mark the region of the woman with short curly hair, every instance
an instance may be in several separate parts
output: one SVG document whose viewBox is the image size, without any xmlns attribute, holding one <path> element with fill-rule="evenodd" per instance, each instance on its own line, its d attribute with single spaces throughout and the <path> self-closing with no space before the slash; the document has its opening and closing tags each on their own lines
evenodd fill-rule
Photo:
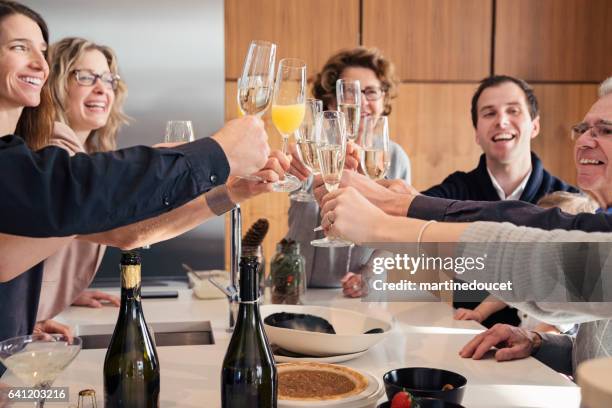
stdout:
<svg viewBox="0 0 612 408">
<path fill-rule="evenodd" d="M 353 68 L 369 69 L 379 83 L 370 88 L 369 95 L 373 98 L 382 98 L 382 115 L 388 115 L 392 112 L 391 100 L 397 96 L 397 81 L 393 64 L 382 56 L 379 50 L 375 48 L 358 47 L 353 49 L 340 51 L 329 58 L 321 71 L 314 78 L 312 91 L 314 98 L 323 100 L 324 110 L 335 109 L 336 105 L 336 81 L 341 78 L 345 78 L 348 74 L 345 70 Z M 361 84 L 367 101 L 369 101 L 367 88 Z"/>
<path fill-rule="evenodd" d="M 377 117 L 387 115 L 392 111 L 391 101 L 396 95 L 397 82 L 395 78 L 393 64 L 384 57 L 378 49 L 374 48 L 357 47 L 352 49 L 342 50 L 331 56 L 327 61 L 320 72 L 314 76 L 312 93 L 315 98 L 322 100 L 325 110 L 333 110 L 337 108 L 336 93 L 336 83 L 337 79 L 359 80 L 362 93 L 360 114 L 362 124 L 366 117 Z M 316 203 L 292 201 L 289 211 L 289 228 L 288 237 L 301 243 L 301 251 L 306 261 L 306 273 L 309 287 L 343 287 L 344 294 L 351 297 L 362 296 L 363 282 L 361 277 L 369 274 L 371 267 L 369 262 L 375 254 L 372 249 L 364 247 L 355 247 L 349 252 L 349 248 L 337 248 L 333 250 L 311 246 L 309 241 L 321 237 L 312 230 L 320 224 L 320 212 Z M 390 140 L 389 146 L 390 164 L 387 176 L 392 179 L 400 179 L 410 182 L 410 161 L 402 147 Z M 294 163 L 294 168 L 300 164 Z"/>
</svg>

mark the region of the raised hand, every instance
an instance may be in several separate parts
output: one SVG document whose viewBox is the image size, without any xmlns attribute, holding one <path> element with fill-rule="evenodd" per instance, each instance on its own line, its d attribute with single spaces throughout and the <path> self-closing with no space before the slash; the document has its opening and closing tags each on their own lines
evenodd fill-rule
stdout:
<svg viewBox="0 0 612 408">
<path fill-rule="evenodd" d="M 288 151 L 291 157 L 289 173 L 293 174 L 295 176 L 301 181 L 303 181 L 309 177 L 311 173 L 302 162 L 300 158 L 299 154 L 297 150 L 297 145 L 294 143 L 288 143 Z"/>
<path fill-rule="evenodd" d="M 248 115 L 241 118 L 232 120 L 226 123 L 224 127 L 211 137 L 217 141 L 225 153 L 230 166 L 230 175 L 235 176 L 240 176 L 249 175 L 254 173 L 265 166 L 270 153 L 270 149 L 267 142 L 268 137 L 262 120 L 255 116 Z"/>
<path fill-rule="evenodd" d="M 372 242 L 377 240 L 376 235 L 380 228 L 385 228 L 385 222 L 389 217 L 382 211 L 371 203 L 356 190 L 352 187 L 347 187 L 332 191 L 322 198 L 322 226 L 327 236 L 338 237 L 350 240 L 358 244 L 365 242 Z M 357 222 L 355 216 L 359 217 Z"/>
<path fill-rule="evenodd" d="M 239 203 L 245 200 L 260 194 L 273 191 L 272 183 L 284 178 L 285 173 L 289 170 L 291 163 L 288 157 L 279 150 L 274 150 L 270 155 L 264 167 L 253 174 L 261 179 L 261 181 L 256 181 L 249 179 L 230 177 L 227 183 L 228 194 L 232 202 Z"/>
<path fill-rule="evenodd" d="M 345 170 L 350 170 L 357 171 L 359 167 L 360 161 L 360 157 L 361 151 L 359 146 L 351 141 L 348 141 L 346 148 L 346 153 L 344 167 Z"/>
<path fill-rule="evenodd" d="M 382 179 L 375 182 L 391 191 L 402 194 L 416 195 L 420 194 L 414 187 L 407 183 L 403 180 L 399 179 Z"/>
</svg>

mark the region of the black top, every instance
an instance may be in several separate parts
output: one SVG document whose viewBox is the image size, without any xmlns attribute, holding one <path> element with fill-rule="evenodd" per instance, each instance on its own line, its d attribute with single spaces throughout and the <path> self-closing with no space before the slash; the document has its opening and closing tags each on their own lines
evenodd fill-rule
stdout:
<svg viewBox="0 0 612 408">
<path fill-rule="evenodd" d="M 457 171 L 446 178 L 441 184 L 434 186 L 423 192 L 423 195 L 460 200 L 501 201 L 488 173 L 486 165 L 486 156 L 482 154 L 477 167 L 468 173 Z M 521 201 L 535 203 L 545 195 L 555 191 L 579 192 L 578 189 L 553 176 L 545 170 L 539 158 L 532 151 L 531 156 L 532 170 L 526 185 L 520 197 Z M 517 325 L 521 322 L 514 308 L 507 307 L 491 315 L 491 316 L 481 323 L 486 327 L 490 327 L 497 323 L 505 323 Z M 461 296 L 466 293 L 455 291 L 453 306 L 474 309 L 479 303 L 465 301 Z M 480 291 L 480 293 L 470 292 L 469 299 L 479 298 L 483 300 L 488 296 L 488 292 Z"/>
<path fill-rule="evenodd" d="M 0 139 L 0 189 L 3 193 L 0 202 L 0 232 L 43 237 L 95 233 L 132 223 L 160 214 L 183 204 L 217 185 L 224 183 L 229 174 L 229 164 L 223 151 L 213 139 L 207 138 L 171 149 L 156 149 L 140 146 L 108 153 L 68 155 L 65 150 L 57 147 L 48 147 L 37 152 L 30 151 L 20 137 L 6 136 Z M 0 284 L 0 341 L 16 336 L 33 333 L 42 279 L 42 262 L 8 282 Z M 5 369 L 0 364 L 0 376 Z"/>
<path fill-rule="evenodd" d="M 212 138 L 206 138 L 171 149 L 157 149 L 141 146 L 105 153 L 69 155 L 64 149 L 57 147 L 48 147 L 33 153 L 18 136 L 0 137 L 0 166 L 2 199 L 0 203 L 0 232 L 39 237 L 62 236 L 103 231 L 158 215 L 183 204 L 213 187 L 224 183 L 229 173 L 229 165 L 222 149 Z"/>
</svg>

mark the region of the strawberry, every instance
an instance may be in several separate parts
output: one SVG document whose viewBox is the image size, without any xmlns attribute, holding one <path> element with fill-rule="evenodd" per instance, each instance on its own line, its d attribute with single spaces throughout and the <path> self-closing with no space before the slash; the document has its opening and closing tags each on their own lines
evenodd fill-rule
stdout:
<svg viewBox="0 0 612 408">
<path fill-rule="evenodd" d="M 390 408 L 411 408 L 412 404 L 412 400 L 411 396 L 408 392 L 404 391 L 399 391 L 401 392 L 396 393 L 392 399 L 390 406 Z"/>
</svg>

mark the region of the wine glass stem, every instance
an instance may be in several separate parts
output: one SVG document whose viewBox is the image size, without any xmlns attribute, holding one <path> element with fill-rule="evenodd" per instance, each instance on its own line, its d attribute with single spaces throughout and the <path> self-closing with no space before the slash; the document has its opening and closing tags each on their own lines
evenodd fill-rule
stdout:
<svg viewBox="0 0 612 408">
<path fill-rule="evenodd" d="M 288 138 L 289 137 L 283 134 L 282 135 L 282 152 L 285 156 L 287 154 Z"/>
</svg>

